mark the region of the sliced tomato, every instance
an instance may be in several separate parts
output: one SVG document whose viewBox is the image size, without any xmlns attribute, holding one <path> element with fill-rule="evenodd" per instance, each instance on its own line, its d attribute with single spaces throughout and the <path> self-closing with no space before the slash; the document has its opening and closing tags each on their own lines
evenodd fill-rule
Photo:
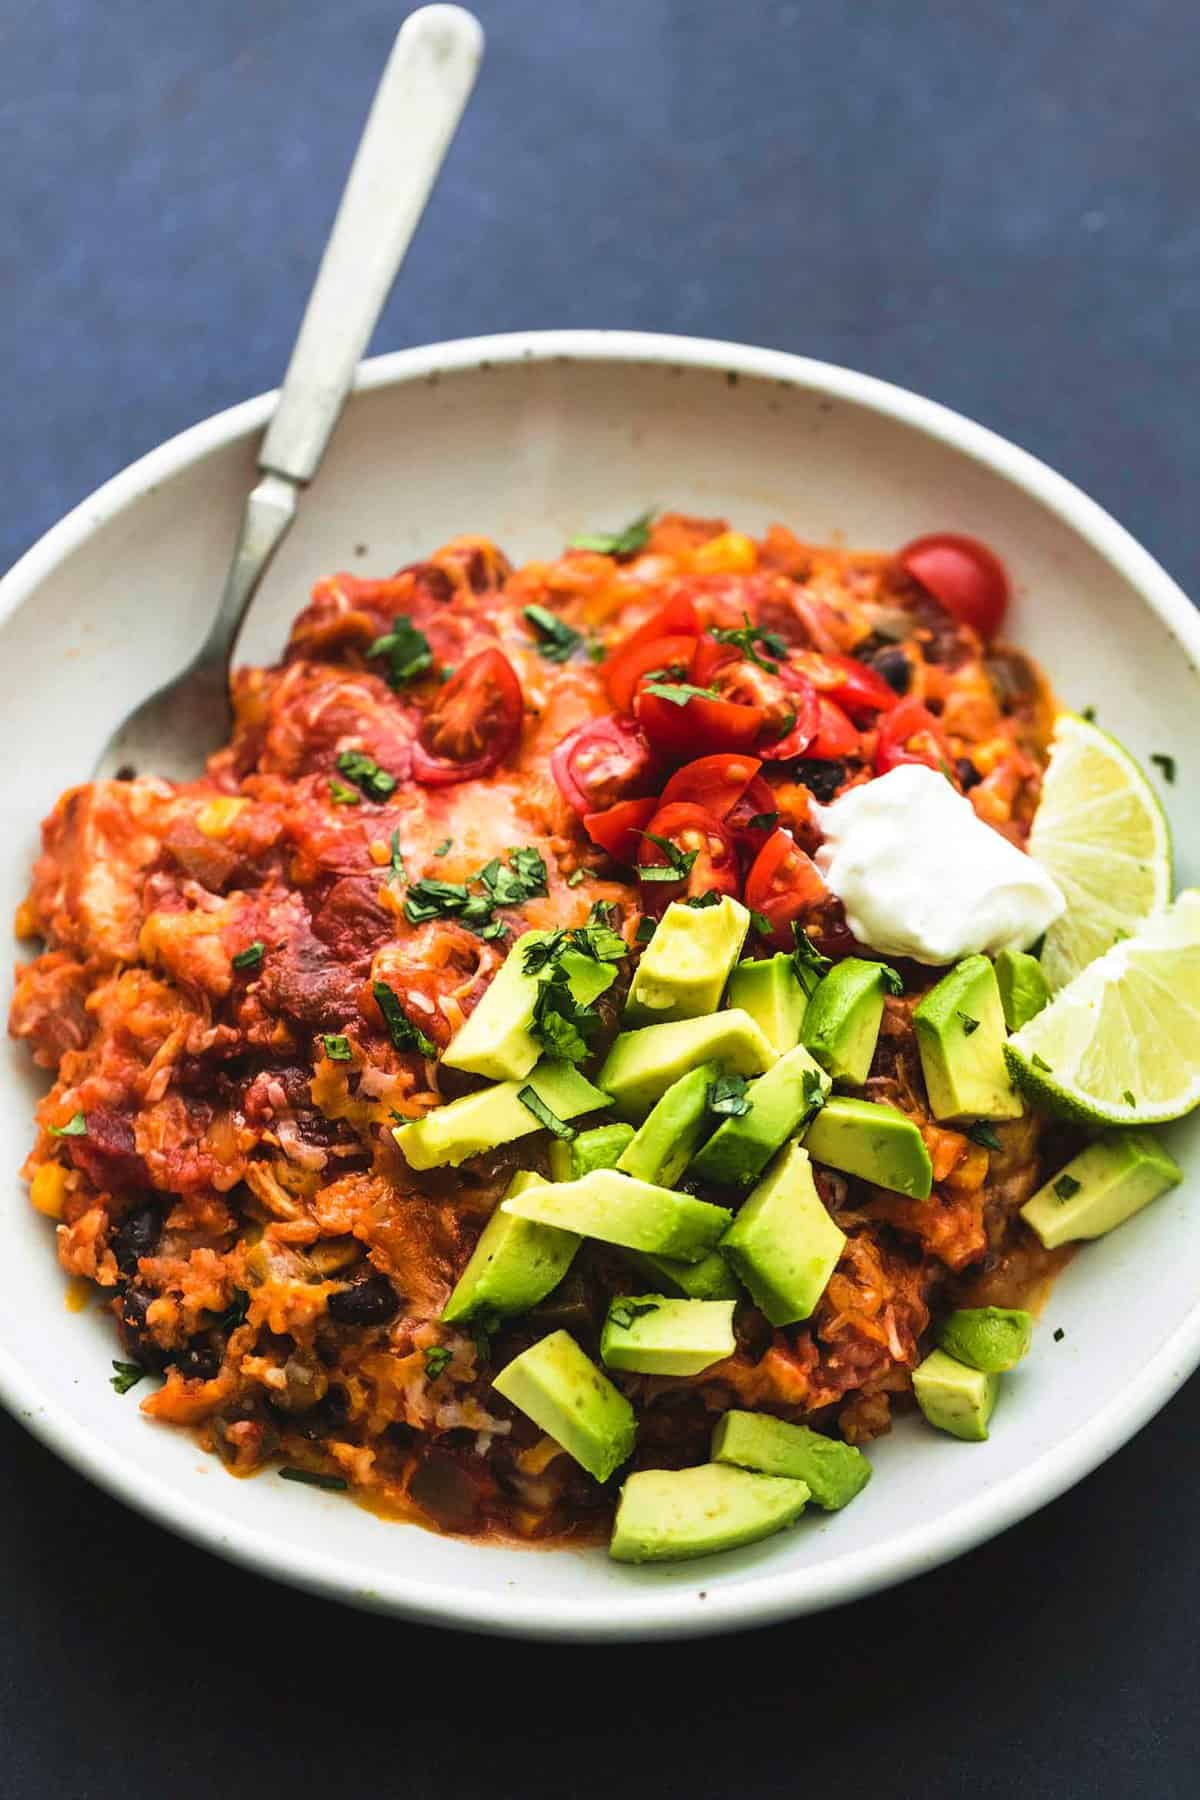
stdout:
<svg viewBox="0 0 1200 1800">
<path fill-rule="evenodd" d="M 641 903 L 646 912 L 661 912 L 669 900 L 701 896 L 710 892 L 736 895 L 739 888 L 737 856 L 733 838 L 723 823 L 699 805 L 678 802 L 659 808 L 646 828 L 638 861 L 640 867 L 670 867 L 671 857 L 661 843 L 669 843 L 683 856 L 695 855 L 687 874 L 668 881 L 641 876 Z"/>
<path fill-rule="evenodd" d="M 635 699 L 635 714 L 654 748 L 673 760 L 693 759 L 698 751 L 703 754 L 748 752 L 752 749 L 761 731 L 763 714 L 760 707 L 740 704 L 720 698 L 697 695 L 679 702 L 648 692 L 644 687 Z"/>
<path fill-rule="evenodd" d="M 643 678 L 652 671 L 675 668 L 687 670 L 691 664 L 696 639 L 681 635 L 659 637 L 625 645 L 606 660 L 602 673 L 607 690 L 618 711 L 626 715 L 632 714 L 635 694 Z"/>
<path fill-rule="evenodd" d="M 604 810 L 584 814 L 584 825 L 589 837 L 618 861 L 628 865 L 635 865 L 641 858 L 642 849 L 641 834 L 660 807 L 659 798 L 652 797 L 620 801 Z"/>
<path fill-rule="evenodd" d="M 567 803 L 581 816 L 607 809 L 619 799 L 633 797 L 654 783 L 656 776 L 654 760 L 644 735 L 631 723 L 608 714 L 587 722 L 557 745 L 550 757 L 550 770 Z"/>
<path fill-rule="evenodd" d="M 747 906 L 765 916 L 771 928 L 770 943 L 776 948 L 785 948 L 792 942 L 791 927 L 793 922 L 804 918 L 827 897 L 827 889 L 814 864 L 799 847 L 789 831 L 780 827 L 773 832 L 756 858 L 746 878 L 744 899 Z"/>
<path fill-rule="evenodd" d="M 845 712 L 834 702 L 821 694 L 818 698 L 819 720 L 818 729 L 809 747 L 809 756 L 820 759 L 841 759 L 856 754 L 861 747 L 859 733 Z"/>
<path fill-rule="evenodd" d="M 875 760 L 876 773 L 882 775 L 899 766 L 915 764 L 927 766 L 941 772 L 958 786 L 953 770 L 953 760 L 939 720 L 915 699 L 906 699 L 880 725 Z"/>
<path fill-rule="evenodd" d="M 629 635 L 619 648 L 625 650 L 656 638 L 678 635 L 698 636 L 702 629 L 702 624 L 694 604 L 686 594 L 680 593 L 674 595 L 641 626 Z"/>
<path fill-rule="evenodd" d="M 792 650 L 788 664 L 793 670 L 805 676 L 820 693 L 837 704 L 858 723 L 870 723 L 872 714 L 893 710 L 899 697 L 876 671 L 854 658 L 836 653 L 823 653 L 807 650 Z"/>
<path fill-rule="evenodd" d="M 498 649 L 489 649 L 469 658 L 441 689 L 432 708 L 424 715 L 412 751 L 412 773 L 416 780 L 426 785 L 446 785 L 481 776 L 494 768 L 519 741 L 525 704 L 519 680 L 509 660 Z"/>
<path fill-rule="evenodd" d="M 717 671 L 742 660 L 740 652 L 736 646 L 722 643 L 707 634 L 696 641 L 688 678 L 695 684 L 702 686 L 710 685 Z"/>
<path fill-rule="evenodd" d="M 785 665 L 781 665 L 780 677 L 787 692 L 793 722 L 789 730 L 765 745 L 762 753 L 772 760 L 783 760 L 804 755 L 809 752 L 820 725 L 820 699 L 812 683 L 803 675 Z"/>
<path fill-rule="evenodd" d="M 745 860 L 752 862 L 778 825 L 778 814 L 775 794 L 763 776 L 756 776 L 731 810 L 725 822 Z"/>
<path fill-rule="evenodd" d="M 758 774 L 761 764 L 756 756 L 716 754 L 687 763 L 672 775 L 662 793 L 661 802 L 664 806 L 676 802 L 697 804 L 719 819 L 723 819 L 729 814 Z"/>
<path fill-rule="evenodd" d="M 1010 597 L 1009 577 L 1001 560 L 985 545 L 972 537 L 951 533 L 930 534 L 912 541 L 899 552 L 898 560 L 907 573 L 939 601 L 952 617 L 978 631 L 985 639 L 994 636 L 1001 625 Z"/>
</svg>

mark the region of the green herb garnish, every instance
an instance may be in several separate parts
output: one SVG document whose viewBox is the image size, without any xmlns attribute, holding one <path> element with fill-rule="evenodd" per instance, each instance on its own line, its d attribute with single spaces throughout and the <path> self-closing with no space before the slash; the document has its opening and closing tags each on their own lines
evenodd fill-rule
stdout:
<svg viewBox="0 0 1200 1800">
<path fill-rule="evenodd" d="M 566 623 L 545 607 L 530 604 L 523 609 L 523 616 L 530 626 L 537 641 L 537 648 L 543 659 L 553 663 L 566 663 L 584 641 L 583 634 Z"/>
<path fill-rule="evenodd" d="M 448 1347 L 440 1345 L 426 1347 L 424 1352 L 425 1372 L 427 1380 L 432 1381 L 438 1379 L 452 1359 L 453 1351 Z"/>
<path fill-rule="evenodd" d="M 389 871 L 389 880 L 407 881 L 407 876 L 403 856 L 400 848 L 399 833 L 397 829 L 391 833 L 390 846 Z"/>
<path fill-rule="evenodd" d="M 1080 1190 L 1081 1184 L 1079 1180 L 1073 1177 L 1068 1173 L 1064 1173 L 1053 1184 L 1053 1191 L 1060 1201 L 1067 1202 Z"/>
<path fill-rule="evenodd" d="M 740 1117 L 752 1110 L 752 1102 L 746 1097 L 747 1081 L 745 1077 L 735 1074 L 720 1077 L 708 1085 L 706 1093 L 706 1103 L 709 1111 L 722 1117 Z"/>
<path fill-rule="evenodd" d="M 217 1329 L 228 1335 L 245 1322 L 249 1307 L 249 1293 L 240 1289 L 234 1289 L 233 1298 L 229 1306 L 217 1319 Z"/>
<path fill-rule="evenodd" d="M 1176 775 L 1176 761 L 1174 757 L 1165 753 L 1151 753 L 1149 760 L 1160 769 L 1164 779 L 1168 784 L 1174 784 Z"/>
<path fill-rule="evenodd" d="M 649 881 L 677 881 L 685 879 L 689 875 L 698 855 L 696 850 L 683 852 L 669 839 L 647 831 L 641 834 L 665 853 L 667 860 L 666 865 L 637 865 L 637 873 L 641 879 Z"/>
<path fill-rule="evenodd" d="M 759 935 L 765 937 L 769 937 L 773 934 L 774 926 L 768 917 L 763 913 L 755 909 L 750 909 L 750 919 L 751 929 Z"/>
<path fill-rule="evenodd" d="M 438 857 L 444 857 L 450 850 L 453 846 L 454 839 L 448 837 L 435 847 L 433 854 Z"/>
<path fill-rule="evenodd" d="M 886 991 L 893 996 L 901 996 L 904 991 L 904 982 L 898 971 L 886 964 L 880 964 L 879 967 Z"/>
<path fill-rule="evenodd" d="M 619 1300 L 611 1305 L 608 1316 L 610 1322 L 620 1328 L 628 1330 L 637 1318 L 644 1316 L 660 1309 L 658 1303 L 653 1301 L 639 1302 L 631 1300 Z"/>
<path fill-rule="evenodd" d="M 772 831 L 779 825 L 780 814 L 776 811 L 755 814 L 747 822 L 746 829 Z"/>
<path fill-rule="evenodd" d="M 723 896 L 714 890 L 709 890 L 702 894 L 685 897 L 683 901 L 684 905 L 694 910 L 703 910 L 717 906 L 721 903 Z"/>
<path fill-rule="evenodd" d="M 577 867 L 566 879 L 566 885 L 570 888 L 574 888 L 581 884 L 586 877 L 587 871 L 582 867 Z"/>
<path fill-rule="evenodd" d="M 632 556 L 644 549 L 649 540 L 650 528 L 654 515 L 654 509 L 650 509 L 618 533 L 579 534 L 569 540 L 570 546 L 616 557 Z"/>
<path fill-rule="evenodd" d="M 110 1384 L 118 1395 L 123 1395 L 129 1391 L 143 1379 L 148 1371 L 141 1365 L 134 1362 L 113 1360 L 112 1365 L 114 1373 L 110 1378 Z"/>
<path fill-rule="evenodd" d="M 635 929 L 634 937 L 636 943 L 644 945 L 650 941 L 654 935 L 656 927 L 656 921 L 647 915 L 640 918 Z"/>
<path fill-rule="evenodd" d="M 397 787 L 397 778 L 381 768 L 375 760 L 363 752 L 348 750 L 339 754 L 336 765 L 340 773 L 345 775 L 369 798 L 375 801 L 384 801 Z"/>
<path fill-rule="evenodd" d="M 820 979 L 833 967 L 831 959 L 819 952 L 802 927 L 794 922 L 793 927 L 795 946 L 792 959 L 795 972 L 806 994 L 810 997 Z"/>
<path fill-rule="evenodd" d="M 329 792 L 331 803 L 335 805 L 356 806 L 361 804 L 362 796 L 354 789 L 332 776 L 329 780 Z"/>
<path fill-rule="evenodd" d="M 344 1478 L 321 1472 L 290 1466 L 278 1468 L 277 1473 L 280 1479 L 329 1491 L 345 1491 L 349 1484 Z"/>
<path fill-rule="evenodd" d="M 693 699 L 719 699 L 720 695 L 716 689 L 709 687 L 701 687 L 685 681 L 675 682 L 663 681 L 651 679 L 645 683 L 642 692 L 649 694 L 681 707 L 685 706 Z"/>
<path fill-rule="evenodd" d="M 964 1036 L 971 1036 L 979 1027 L 981 1022 L 978 1018 L 974 1017 L 959 1009 L 956 1014 L 961 1022 Z"/>
<path fill-rule="evenodd" d="M 81 1111 L 77 1111 L 64 1126 L 52 1126 L 48 1128 L 50 1135 L 57 1138 L 72 1137 L 79 1137 L 87 1135 L 87 1128 L 85 1114 Z"/>
<path fill-rule="evenodd" d="M 246 970 L 256 967 L 263 962 L 265 947 L 261 940 L 255 940 L 252 944 L 232 957 L 232 967 L 237 970 Z"/>
<path fill-rule="evenodd" d="M 527 1084 L 518 1091 L 517 1098 L 538 1121 L 540 1125 L 561 1141 L 572 1141 L 578 1134 L 575 1128 L 557 1117 L 541 1098 L 533 1087 Z"/>
<path fill-rule="evenodd" d="M 325 1034 L 322 1039 L 325 1055 L 332 1061 L 349 1061 L 353 1058 L 350 1042 L 347 1036 L 335 1034 Z"/>
<path fill-rule="evenodd" d="M 819 1071 L 812 1069 L 805 1069 L 802 1074 L 802 1098 L 805 1111 L 805 1119 L 810 1118 L 825 1105 L 826 1095 Z"/>
<path fill-rule="evenodd" d="M 433 660 L 431 648 L 427 638 L 406 616 L 399 616 L 394 619 L 392 632 L 376 639 L 366 652 L 368 659 L 386 657 L 389 665 L 386 678 L 393 690 L 411 681 L 431 668 Z"/>
<path fill-rule="evenodd" d="M 711 636 L 720 642 L 740 649 L 744 657 L 771 674 L 778 673 L 779 662 L 787 657 L 787 644 L 778 634 L 760 629 L 752 623 L 749 613 L 743 611 L 744 626 L 739 628 L 712 628 Z M 761 654 L 764 649 L 771 660 Z"/>
<path fill-rule="evenodd" d="M 426 1057 L 436 1056 L 436 1048 L 429 1038 L 412 1023 L 404 1012 L 395 991 L 384 981 L 376 980 L 373 984 L 372 992 L 384 1020 L 388 1035 L 393 1047 L 399 1051 L 417 1050 Z"/>
<path fill-rule="evenodd" d="M 977 1121 L 965 1128 L 965 1135 L 974 1143 L 989 1150 L 997 1151 L 1002 1148 L 1001 1142 L 992 1125 L 985 1121 Z"/>
</svg>

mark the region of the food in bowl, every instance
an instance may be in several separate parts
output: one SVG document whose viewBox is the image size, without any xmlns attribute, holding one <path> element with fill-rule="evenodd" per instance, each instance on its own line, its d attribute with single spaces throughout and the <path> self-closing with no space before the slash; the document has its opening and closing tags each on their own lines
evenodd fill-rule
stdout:
<svg viewBox="0 0 1200 1800">
<path fill-rule="evenodd" d="M 990 551 L 947 534 L 884 556 L 807 545 L 779 526 L 757 542 L 723 523 L 666 515 L 515 571 L 487 540 L 463 538 L 385 581 L 339 575 L 318 583 L 278 667 L 236 673 L 234 736 L 200 781 L 176 786 L 152 775 L 73 788 L 53 810 L 18 929 L 47 947 L 19 972 L 10 1026 L 54 1077 L 27 1169 L 34 1206 L 56 1221 L 59 1261 L 108 1295 L 123 1345 L 113 1385 L 163 1378 L 142 1405 L 150 1419 L 189 1427 L 238 1474 L 266 1466 L 448 1532 L 548 1543 L 604 1541 L 629 1561 L 706 1554 L 850 1502 L 871 1473 L 863 1449 L 906 1406 L 961 1439 L 985 1439 L 1002 1377 L 1026 1351 L 1039 1298 L 1076 1241 L 1112 1228 L 1179 1177 L 1148 1125 L 1195 1103 L 1188 1028 L 1200 957 L 1193 895 L 1169 905 L 1169 852 L 1158 806 L 1142 771 L 1091 722 L 1061 715 L 1031 659 L 999 641 L 1007 578 Z M 1161 1010 L 1164 968 L 1180 1018 L 1166 1034 L 1119 1030 L 1150 991 Z"/>
</svg>

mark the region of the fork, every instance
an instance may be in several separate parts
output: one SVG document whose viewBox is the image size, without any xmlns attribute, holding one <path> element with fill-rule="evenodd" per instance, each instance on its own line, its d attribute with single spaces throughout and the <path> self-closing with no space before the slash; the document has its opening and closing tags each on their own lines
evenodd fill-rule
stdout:
<svg viewBox="0 0 1200 1800">
<path fill-rule="evenodd" d="M 185 670 L 135 708 L 114 731 L 96 764 L 93 777 L 127 779 L 142 771 L 184 781 L 202 773 L 207 756 L 228 738 L 231 725 L 229 680 L 232 652 L 244 617 L 275 552 L 293 521 L 301 493 L 314 477 L 382 308 L 403 260 L 474 84 L 483 46 L 482 29 L 473 15 L 457 5 L 434 4 L 412 13 L 400 28 L 368 116 L 258 459 L 261 477 L 246 499 L 242 521 L 218 610 L 205 640 Z"/>
</svg>

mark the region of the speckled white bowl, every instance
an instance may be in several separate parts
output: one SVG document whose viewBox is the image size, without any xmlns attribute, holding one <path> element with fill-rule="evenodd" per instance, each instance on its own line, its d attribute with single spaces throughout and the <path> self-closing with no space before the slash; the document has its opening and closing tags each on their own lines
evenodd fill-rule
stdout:
<svg viewBox="0 0 1200 1800">
<path fill-rule="evenodd" d="M 936 404 L 847 370 L 741 345 L 621 333 L 579 332 L 481 339 L 403 352 L 368 363 L 321 475 L 265 586 L 243 643 L 249 657 L 271 659 L 315 575 L 338 568 L 389 571 L 464 529 L 493 535 L 516 560 L 553 551 L 571 532 L 621 523 L 650 504 L 730 517 L 751 532 L 781 518 L 807 537 L 889 547 L 930 528 L 958 528 L 987 538 L 1009 562 L 1018 597 L 1010 632 L 1044 662 L 1068 703 L 1088 705 L 1139 754 L 1173 751 L 1184 779 L 1167 792 L 1183 881 L 1197 878 L 1200 790 L 1188 762 L 1197 700 L 1200 621 L 1165 572 L 1103 511 L 1031 456 Z M 1196 1176 L 1072 1264 L 1051 1300 L 1032 1354 L 1007 1384 L 989 1443 L 967 1446 L 907 1422 L 871 1450 L 877 1477 L 853 1507 L 736 1554 L 664 1568 L 620 1568 L 599 1551 L 546 1553 L 479 1546 L 378 1519 L 340 1498 L 266 1476 L 236 1483 L 184 1435 L 148 1424 L 107 1382 L 115 1343 L 107 1315 L 68 1311 L 49 1224 L 31 1211 L 16 1172 L 28 1145 L 36 1080 L 24 1052 L 12 1045 L 0 1106 L 0 1189 L 7 1215 L 5 1305 L 0 1311 L 0 1396 L 13 1414 L 80 1471 L 165 1525 L 261 1573 L 403 1617 L 517 1635 L 602 1639 L 683 1635 L 740 1627 L 826 1607 L 909 1577 L 959 1554 L 1061 1493 L 1129 1438 L 1200 1362 L 1200 1179 Z M 270 400 L 263 396 L 192 428 L 119 475 L 48 533 L 0 584 L 0 762 L 5 766 L 3 916 L 21 897 L 40 819 L 62 788 L 84 777 L 116 720 L 187 658 L 215 601 Z M 1175 1129 L 1175 1152 L 1200 1168 L 1195 1125 Z"/>
</svg>

